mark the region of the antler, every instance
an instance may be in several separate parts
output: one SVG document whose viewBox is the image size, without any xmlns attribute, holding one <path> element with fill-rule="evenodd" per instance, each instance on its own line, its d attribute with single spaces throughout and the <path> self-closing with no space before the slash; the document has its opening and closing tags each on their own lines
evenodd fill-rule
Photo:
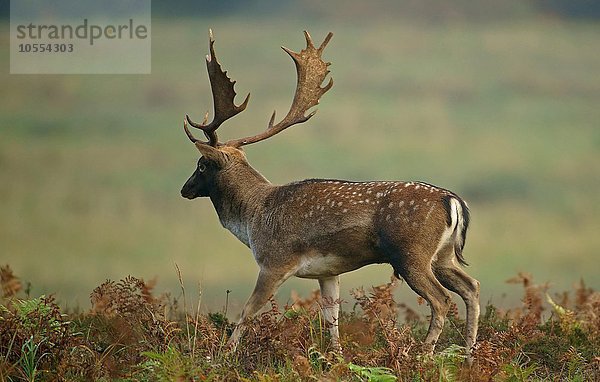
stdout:
<svg viewBox="0 0 600 382">
<path fill-rule="evenodd" d="M 184 123 L 184 129 L 189 139 L 193 142 L 202 142 L 214 147 L 218 146 L 218 139 L 216 131 L 223 122 L 243 111 L 246 107 L 248 103 L 250 94 L 248 94 L 242 104 L 237 107 L 234 102 L 236 94 L 234 87 L 236 81 L 232 81 L 227 75 L 227 72 L 222 70 L 221 66 L 217 60 L 214 49 L 214 39 L 212 31 L 209 28 L 209 46 L 210 54 L 206 56 L 206 63 L 210 81 L 213 98 L 214 114 L 213 121 L 207 124 L 208 112 L 206 114 L 203 122 L 200 124 L 193 122 L 186 113 Z M 202 130 L 207 138 L 209 142 L 203 142 L 193 137 L 187 126 L 188 123 L 194 127 Z"/>
<path fill-rule="evenodd" d="M 334 33 L 329 33 L 319 48 L 315 48 L 311 37 L 308 32 L 304 31 L 307 45 L 305 49 L 298 53 L 292 51 L 284 47 L 281 48 L 290 55 L 296 65 L 297 75 L 297 86 L 293 101 L 290 109 L 286 116 L 278 123 L 274 125 L 276 112 L 274 111 L 270 119 L 268 127 L 264 132 L 253 136 L 229 141 L 225 143 L 225 145 L 237 147 L 254 143 L 264 140 L 274 135 L 295 124 L 303 123 L 312 117 L 316 112 L 316 110 L 306 115 L 305 114 L 308 110 L 319 103 L 319 98 L 333 86 L 333 80 L 330 78 L 329 82 L 323 88 L 321 85 L 329 72 L 328 67 L 331 64 L 325 62 L 321 59 L 321 55 L 324 49 L 332 37 Z"/>
</svg>

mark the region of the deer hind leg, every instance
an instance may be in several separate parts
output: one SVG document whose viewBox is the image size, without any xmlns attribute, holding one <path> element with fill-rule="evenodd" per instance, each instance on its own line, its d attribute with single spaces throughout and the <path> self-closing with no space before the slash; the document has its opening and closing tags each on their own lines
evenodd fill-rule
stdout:
<svg viewBox="0 0 600 382">
<path fill-rule="evenodd" d="M 324 319 L 328 326 L 331 338 L 331 342 L 332 346 L 336 351 L 341 352 L 341 346 L 339 340 L 339 325 L 338 321 L 339 311 L 339 276 L 332 277 L 324 278 L 319 279 L 322 301 L 322 311 Z"/>
<path fill-rule="evenodd" d="M 479 293 L 480 289 L 478 281 L 470 276 L 457 266 L 452 257 L 448 257 L 444 258 L 440 257 L 440 261 L 433 263 L 433 270 L 436 277 L 444 287 L 458 294 L 463 300 L 465 304 L 467 317 L 466 323 L 467 329 L 466 337 L 467 359 L 471 364 L 471 353 L 476 340 L 478 328 L 478 322 L 480 310 L 479 301 Z"/>
<path fill-rule="evenodd" d="M 424 342 L 428 346 L 430 351 L 433 352 L 436 343 L 443 329 L 445 318 L 450 307 L 451 297 L 448 291 L 442 285 L 434 275 L 429 263 L 413 263 L 407 262 L 402 269 L 394 270 L 400 274 L 411 288 L 414 291 L 428 302 L 431 309 L 431 316 L 429 329 Z M 408 255 L 412 258 L 419 258 L 419 254 L 412 254 Z"/>
<path fill-rule="evenodd" d="M 227 347 L 233 350 L 235 350 L 242 334 L 245 329 L 247 320 L 255 315 L 267 302 L 285 280 L 290 277 L 291 273 L 285 273 L 285 274 L 273 272 L 266 269 L 261 269 L 253 292 L 244 306 L 242 311 L 240 320 L 233 332 L 227 343 Z"/>
</svg>

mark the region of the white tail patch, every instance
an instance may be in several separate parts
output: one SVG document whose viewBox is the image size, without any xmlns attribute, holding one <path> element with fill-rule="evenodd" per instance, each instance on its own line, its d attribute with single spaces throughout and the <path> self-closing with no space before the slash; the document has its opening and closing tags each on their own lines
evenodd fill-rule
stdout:
<svg viewBox="0 0 600 382">
<path fill-rule="evenodd" d="M 432 259 L 433 262 L 437 261 L 439 251 L 456 240 L 456 235 L 462 222 L 461 213 L 462 209 L 459 202 L 455 198 L 451 198 L 449 202 L 450 206 L 450 217 L 451 221 L 449 226 L 447 226 L 442 234 L 439 242 Z"/>
<path fill-rule="evenodd" d="M 457 224 L 453 234 L 455 245 L 462 249 L 464 245 L 464 237 L 462 233 L 464 229 L 465 221 L 462 207 L 458 200 L 453 198 L 451 201 L 453 212 L 456 207 L 457 219 Z M 454 220 L 454 215 L 453 218 Z"/>
</svg>

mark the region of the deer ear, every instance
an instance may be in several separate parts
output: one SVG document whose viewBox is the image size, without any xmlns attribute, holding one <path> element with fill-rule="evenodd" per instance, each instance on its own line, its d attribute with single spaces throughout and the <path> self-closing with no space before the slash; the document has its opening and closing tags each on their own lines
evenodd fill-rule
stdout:
<svg viewBox="0 0 600 382">
<path fill-rule="evenodd" d="M 208 159 L 221 163 L 225 160 L 225 155 L 217 148 L 198 141 L 194 143 L 196 147 L 202 155 Z"/>
</svg>

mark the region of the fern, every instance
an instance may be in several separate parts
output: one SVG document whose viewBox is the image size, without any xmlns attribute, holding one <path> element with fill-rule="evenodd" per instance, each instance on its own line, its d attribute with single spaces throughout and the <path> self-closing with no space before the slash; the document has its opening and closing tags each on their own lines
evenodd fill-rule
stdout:
<svg viewBox="0 0 600 382">
<path fill-rule="evenodd" d="M 439 374 L 439 380 L 451 382 L 458 380 L 458 373 L 459 373 L 461 364 L 466 360 L 466 349 L 462 346 L 456 345 L 454 344 L 441 351 L 441 352 L 433 356 L 433 360 L 437 367 Z"/>
<path fill-rule="evenodd" d="M 398 378 L 393 375 L 393 371 L 391 369 L 383 367 L 368 367 L 356 365 L 352 363 L 349 363 L 348 366 L 349 369 L 363 380 L 370 382 L 395 382 Z"/>
<path fill-rule="evenodd" d="M 181 352 L 174 347 L 168 346 L 165 352 L 162 353 L 150 351 L 141 354 L 149 359 L 149 360 L 142 364 L 142 367 L 151 372 L 158 381 L 165 381 L 165 382 L 181 380 L 190 380 L 199 374 L 195 367 L 191 358 L 182 354 Z"/>
<path fill-rule="evenodd" d="M 62 323 L 53 316 L 54 307 L 47 303 L 45 295 L 41 295 L 40 297 L 26 300 L 17 299 L 12 302 L 17 317 L 24 327 L 28 329 L 33 330 L 39 327 L 39 321 L 43 320 L 49 329 L 55 331 L 59 330 Z"/>
<path fill-rule="evenodd" d="M 503 370 L 506 375 L 500 380 L 507 382 L 527 382 L 532 380 L 534 374 L 538 368 L 537 364 L 532 364 L 528 366 L 522 365 L 517 362 L 513 362 L 508 364 L 504 365 Z"/>
</svg>

